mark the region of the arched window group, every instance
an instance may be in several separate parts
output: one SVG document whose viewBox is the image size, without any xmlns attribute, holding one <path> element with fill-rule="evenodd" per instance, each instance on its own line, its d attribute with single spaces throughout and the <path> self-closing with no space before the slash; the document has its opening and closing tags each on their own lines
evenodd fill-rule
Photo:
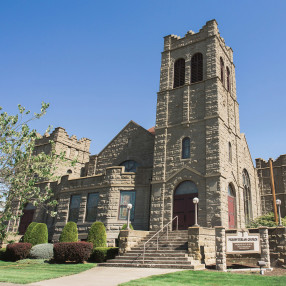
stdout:
<svg viewBox="0 0 286 286">
<path fill-rule="evenodd" d="M 247 170 L 244 169 L 242 174 L 243 186 L 244 207 L 245 221 L 246 225 L 249 224 L 249 223 L 252 218 L 252 209 L 251 196 L 251 192 L 250 179 Z"/>
<path fill-rule="evenodd" d="M 223 84 L 224 86 L 225 84 L 225 68 L 223 59 L 220 56 L 220 78 Z M 230 72 L 229 67 L 226 67 L 226 88 L 229 92 L 231 88 L 230 84 L 231 86 Z"/>
<path fill-rule="evenodd" d="M 203 80 L 203 56 L 201 53 L 197 53 L 192 56 L 191 63 L 191 83 L 195 83 Z M 174 88 L 182 86 L 185 84 L 185 61 L 183 58 L 179 58 L 181 59 L 176 60 L 174 66 L 174 84 L 173 86 Z"/>
<path fill-rule="evenodd" d="M 232 229 L 236 227 L 236 197 L 234 188 L 232 184 L 229 184 L 228 187 L 228 212 L 229 224 L 229 228 Z"/>
<path fill-rule="evenodd" d="M 190 158 L 190 139 L 189 137 L 185 137 L 184 139 L 183 137 L 182 144 L 182 159 L 185 159 Z"/>
</svg>

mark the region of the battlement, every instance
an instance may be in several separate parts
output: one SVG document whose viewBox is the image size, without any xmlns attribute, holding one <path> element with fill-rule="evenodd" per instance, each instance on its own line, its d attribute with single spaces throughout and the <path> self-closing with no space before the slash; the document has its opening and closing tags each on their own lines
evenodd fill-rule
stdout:
<svg viewBox="0 0 286 286">
<path fill-rule="evenodd" d="M 39 137 L 36 141 L 36 147 L 43 145 L 49 144 L 50 139 L 56 143 L 58 142 L 75 149 L 80 150 L 85 152 L 89 152 L 89 149 L 91 140 L 87 138 L 82 138 L 78 140 L 76 136 L 75 135 L 69 136 L 65 129 L 61 127 L 58 127 L 54 129 L 54 130 L 51 134 L 47 133 L 46 132 L 43 136 L 39 136 Z"/>
<path fill-rule="evenodd" d="M 273 167 L 278 167 L 284 165 L 286 165 L 286 154 L 282 154 L 284 155 L 280 155 L 277 159 L 274 160 L 271 158 L 273 161 Z M 257 158 L 256 160 L 255 158 L 256 163 L 256 167 L 257 169 L 262 168 L 269 168 L 269 163 L 268 159 L 267 161 L 261 158 Z"/>
<path fill-rule="evenodd" d="M 180 38 L 182 37 L 175 35 L 169 35 L 164 37 L 164 51 L 167 51 L 175 49 L 204 40 L 209 37 L 213 36 L 217 36 L 220 42 L 225 48 L 231 58 L 232 58 L 232 50 L 230 47 L 226 46 L 224 39 L 221 37 L 218 29 L 218 25 L 215 19 L 209 21 L 200 29 L 198 33 L 193 32 L 195 31 L 190 30 L 186 33 L 184 37 Z"/>
</svg>

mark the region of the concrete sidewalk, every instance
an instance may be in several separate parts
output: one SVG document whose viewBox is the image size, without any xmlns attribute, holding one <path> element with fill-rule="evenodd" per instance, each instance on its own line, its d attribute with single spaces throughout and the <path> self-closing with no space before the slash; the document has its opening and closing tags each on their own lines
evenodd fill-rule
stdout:
<svg viewBox="0 0 286 286">
<path fill-rule="evenodd" d="M 148 268 L 140 268 L 106 267 L 95 267 L 91 269 L 81 273 L 69 276 L 37 282 L 30 284 L 25 284 L 31 286 L 100 286 L 115 286 L 121 283 L 136 279 L 150 276 L 180 271 L 179 269 L 170 269 Z"/>
</svg>

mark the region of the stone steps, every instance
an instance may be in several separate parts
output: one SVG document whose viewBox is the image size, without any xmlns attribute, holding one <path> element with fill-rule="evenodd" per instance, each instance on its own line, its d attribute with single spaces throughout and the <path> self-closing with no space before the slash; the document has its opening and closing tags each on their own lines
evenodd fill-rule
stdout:
<svg viewBox="0 0 286 286">
<path fill-rule="evenodd" d="M 170 232 L 167 239 L 166 235 L 159 237 L 158 250 L 157 249 L 157 239 L 156 237 L 146 244 L 144 259 L 144 265 L 143 262 L 143 255 L 144 243 L 150 239 L 155 233 L 151 233 L 143 239 L 135 246 L 131 248 L 132 249 L 120 256 L 116 256 L 115 259 L 109 260 L 107 262 L 98 264 L 98 266 L 129 267 L 147 267 L 163 268 L 186 269 L 204 269 L 206 266 L 197 261 L 191 262 L 188 256 L 188 231 L 173 231 L 175 232 Z"/>
</svg>

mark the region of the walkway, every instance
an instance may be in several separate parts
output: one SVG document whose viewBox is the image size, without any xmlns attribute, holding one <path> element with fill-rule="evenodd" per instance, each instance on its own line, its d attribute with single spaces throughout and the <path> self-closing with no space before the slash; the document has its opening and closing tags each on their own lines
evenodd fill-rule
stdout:
<svg viewBox="0 0 286 286">
<path fill-rule="evenodd" d="M 30 284 L 25 284 L 28 286 L 92 286 L 115 286 L 121 283 L 130 281 L 131 280 L 137 279 L 153 275 L 157 275 L 162 274 L 180 271 L 181 270 L 175 269 L 144 268 L 106 267 L 95 267 L 91 269 L 81 273 L 69 276 L 37 282 Z M 3 283 L 3 285 L 0 281 L 0 286 L 8 285 L 10 284 Z M 15 285 L 14 283 L 9 285 Z"/>
</svg>

